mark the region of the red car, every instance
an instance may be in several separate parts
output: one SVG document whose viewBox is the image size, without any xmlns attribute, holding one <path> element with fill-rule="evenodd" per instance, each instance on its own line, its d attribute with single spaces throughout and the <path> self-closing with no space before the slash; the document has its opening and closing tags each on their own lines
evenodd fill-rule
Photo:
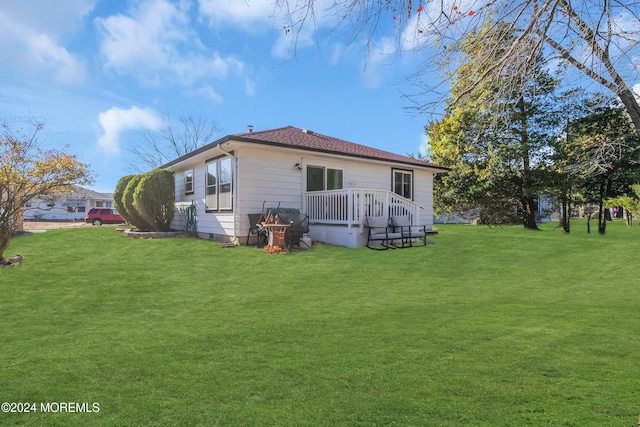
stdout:
<svg viewBox="0 0 640 427">
<path fill-rule="evenodd" d="M 86 215 L 85 221 L 88 223 L 92 223 L 95 226 L 99 226 L 103 224 L 120 224 L 125 222 L 124 218 L 121 216 L 115 208 L 91 208 Z"/>
</svg>

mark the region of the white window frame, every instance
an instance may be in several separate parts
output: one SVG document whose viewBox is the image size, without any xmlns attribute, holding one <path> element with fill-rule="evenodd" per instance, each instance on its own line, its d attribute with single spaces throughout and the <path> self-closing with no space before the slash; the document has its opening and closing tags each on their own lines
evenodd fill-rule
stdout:
<svg viewBox="0 0 640 427">
<path fill-rule="evenodd" d="M 408 199 L 413 200 L 414 194 L 414 175 L 413 170 L 398 169 L 394 168 L 392 170 L 392 192 L 397 194 Z M 400 193 L 396 189 L 397 181 L 395 176 L 399 173 L 402 177 L 402 183 L 401 181 L 402 189 Z M 409 187 L 409 197 L 407 197 L 404 186 L 408 183 Z M 405 181 L 406 178 L 409 181 Z"/>
<path fill-rule="evenodd" d="M 234 174 L 234 162 L 232 158 L 227 156 L 222 156 L 205 161 L 205 202 L 206 212 L 233 211 Z M 228 203 L 224 205 L 221 203 L 224 199 L 220 197 L 222 193 L 229 193 L 228 199 Z M 228 177 L 223 177 L 224 163 L 229 163 Z M 209 178 L 213 176 L 215 183 Z"/>
<path fill-rule="evenodd" d="M 194 170 L 193 168 L 184 172 L 184 194 L 187 195 L 194 194 Z"/>
</svg>

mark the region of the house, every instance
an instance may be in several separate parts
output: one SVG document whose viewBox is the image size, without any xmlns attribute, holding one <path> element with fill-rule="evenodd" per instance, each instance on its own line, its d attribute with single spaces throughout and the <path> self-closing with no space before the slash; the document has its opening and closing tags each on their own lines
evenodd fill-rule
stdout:
<svg viewBox="0 0 640 427">
<path fill-rule="evenodd" d="M 414 223 L 431 229 L 433 224 L 432 199 L 434 174 L 448 170 L 421 160 L 384 151 L 317 133 L 313 131 L 288 126 L 276 129 L 228 135 L 164 165 L 175 172 L 177 208 L 195 204 L 197 215 L 197 231 L 201 237 L 244 244 L 251 225 L 247 214 L 261 213 L 264 207 L 295 208 L 308 215 L 310 222 L 310 236 L 312 240 L 350 247 L 364 246 L 367 238 L 365 219 L 367 215 L 383 215 L 393 212 L 411 215 Z M 171 226 L 175 229 L 183 229 L 185 217 L 177 212 Z"/>
<path fill-rule="evenodd" d="M 537 222 L 541 223 L 554 222 L 560 221 L 561 215 L 557 200 L 547 193 L 543 193 L 534 200 L 535 204 L 536 218 Z M 455 223 L 476 224 L 481 223 L 481 212 L 479 208 L 471 209 L 461 213 L 446 212 L 435 216 L 434 222 L 442 224 L 447 223 Z M 512 207 L 506 212 L 512 215 L 505 215 L 506 218 L 511 217 L 511 223 L 517 223 L 519 211 L 517 207 Z"/>
<path fill-rule="evenodd" d="M 74 191 L 69 193 L 65 193 L 54 199 L 48 198 L 33 198 L 24 208 L 24 219 L 36 221 L 84 221 L 86 214 L 91 207 L 113 207 L 113 196 L 109 193 L 101 193 L 80 187 L 75 187 Z"/>
<path fill-rule="evenodd" d="M 24 230 L 24 225 L 22 212 L 23 208 L 19 207 L 12 217 L 9 218 L 9 226 L 13 231 L 13 233 L 18 233 Z M 2 214 L 2 208 L 0 208 L 0 214 Z"/>
</svg>

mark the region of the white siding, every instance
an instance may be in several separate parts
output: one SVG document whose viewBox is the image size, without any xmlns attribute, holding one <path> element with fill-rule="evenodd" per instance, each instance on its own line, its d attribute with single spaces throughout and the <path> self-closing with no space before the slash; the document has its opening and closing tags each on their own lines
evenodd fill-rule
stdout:
<svg viewBox="0 0 640 427">
<path fill-rule="evenodd" d="M 420 169 L 414 169 L 414 202 L 424 207 L 420 212 L 420 225 L 426 225 L 428 230 L 433 227 L 433 187 L 434 173 Z"/>
<path fill-rule="evenodd" d="M 240 212 L 244 215 L 251 213 L 260 213 L 264 201 L 266 207 L 276 207 L 280 203 L 281 207 L 295 208 L 300 209 L 302 205 L 302 187 L 303 172 L 295 169 L 295 164 L 300 162 L 300 156 L 290 150 L 266 147 L 260 150 L 248 147 L 243 147 L 235 151 L 238 158 L 238 173 L 240 177 L 238 188 L 238 201 Z"/>
<path fill-rule="evenodd" d="M 401 164 L 376 162 L 368 160 L 257 144 L 232 142 L 224 145 L 226 151 L 232 151 L 237 160 L 234 179 L 234 212 L 205 212 L 204 196 L 205 192 L 205 160 L 223 155 L 222 150 L 215 148 L 191 158 L 174 167 L 176 187 L 176 200 L 180 202 L 194 202 L 197 207 L 197 226 L 199 233 L 205 237 L 219 237 L 226 236 L 230 240 L 234 235 L 244 245 L 250 225 L 247 214 L 261 213 L 263 205 L 268 208 L 277 207 L 303 209 L 303 194 L 306 190 L 306 166 L 316 166 L 343 170 L 343 188 L 367 188 L 392 190 L 392 169 L 396 168 L 414 171 L 414 201 L 426 208 L 420 212 L 421 223 L 432 227 L 432 202 L 433 172 L 417 167 Z M 194 194 L 185 196 L 184 185 L 184 171 L 194 168 Z M 181 215 L 177 212 L 171 227 L 182 230 L 184 224 Z M 295 169 L 298 163 L 303 170 Z"/>
<path fill-rule="evenodd" d="M 206 167 L 205 168 L 206 160 L 224 154 L 218 150 L 211 150 L 211 152 L 190 159 L 179 167 L 174 169 L 175 173 L 175 193 L 177 202 L 191 202 L 196 205 L 197 219 L 197 229 L 200 236 L 204 238 L 212 238 L 222 240 L 227 240 L 233 236 L 234 226 L 234 212 L 206 212 L 205 199 Z M 184 179 L 184 172 L 194 169 L 194 190 L 193 194 L 185 194 Z M 180 230 L 184 228 L 184 216 L 178 211 L 176 211 L 171 225 L 172 229 Z"/>
</svg>

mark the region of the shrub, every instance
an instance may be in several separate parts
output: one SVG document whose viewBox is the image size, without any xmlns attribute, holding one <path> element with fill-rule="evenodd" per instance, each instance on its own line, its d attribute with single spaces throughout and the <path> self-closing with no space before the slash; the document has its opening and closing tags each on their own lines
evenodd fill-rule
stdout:
<svg viewBox="0 0 640 427">
<path fill-rule="evenodd" d="M 127 222 L 133 225 L 132 215 L 127 211 L 124 201 L 124 193 L 126 188 L 128 184 L 135 175 L 128 175 L 121 178 L 118 182 L 116 186 L 115 190 L 113 194 L 114 202 L 114 206 Z"/>
<path fill-rule="evenodd" d="M 174 215 L 174 193 L 175 185 L 173 172 L 167 169 L 158 169 L 142 175 L 133 194 L 133 205 L 137 212 L 146 224 L 150 225 L 154 231 L 169 231 L 170 227 L 170 223 Z"/>
<path fill-rule="evenodd" d="M 122 199 L 125 209 L 130 217 L 129 221 L 136 229 L 143 231 L 149 231 L 153 230 L 152 225 L 146 222 L 144 218 L 139 213 L 134 204 L 134 193 L 143 175 L 134 175 L 130 180 L 124 190 Z"/>
</svg>

